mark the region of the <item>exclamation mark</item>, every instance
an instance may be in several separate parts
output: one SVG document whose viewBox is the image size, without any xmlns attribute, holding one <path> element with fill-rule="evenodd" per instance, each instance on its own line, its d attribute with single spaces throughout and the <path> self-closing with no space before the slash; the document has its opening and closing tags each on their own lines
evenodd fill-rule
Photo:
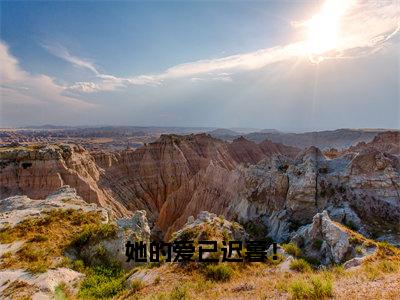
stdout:
<svg viewBox="0 0 400 300">
<path fill-rule="evenodd" d="M 277 244 L 275 241 L 273 244 L 273 260 L 277 260 L 278 259 L 277 252 Z"/>
</svg>

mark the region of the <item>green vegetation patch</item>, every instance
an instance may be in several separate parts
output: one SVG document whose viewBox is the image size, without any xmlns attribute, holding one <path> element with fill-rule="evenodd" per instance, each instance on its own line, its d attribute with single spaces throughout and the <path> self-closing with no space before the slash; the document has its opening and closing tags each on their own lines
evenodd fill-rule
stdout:
<svg viewBox="0 0 400 300">
<path fill-rule="evenodd" d="M 96 212 L 84 212 L 70 209 L 66 210 L 57 209 L 46 212 L 41 216 L 24 220 L 14 227 L 3 228 L 0 232 L 0 243 L 11 243 L 19 240 L 24 241 L 23 246 L 15 253 L 8 253 L 4 256 L 0 265 L 0 269 L 10 269 L 23 268 L 35 273 L 45 272 L 47 269 L 60 266 L 60 262 L 59 258 L 64 256 L 64 251 L 73 243 L 78 239 L 82 242 L 83 236 L 90 240 L 95 236 L 96 238 L 100 237 L 109 236 L 114 229 L 111 224 L 101 224 L 101 216 Z M 61 263 L 66 263 L 65 258 Z"/>
<path fill-rule="evenodd" d="M 305 260 L 303 259 L 294 259 L 290 264 L 290 269 L 293 270 L 300 272 L 310 272 L 312 269 L 311 265 Z"/>
<path fill-rule="evenodd" d="M 309 278 L 303 279 L 299 279 L 292 282 L 289 287 L 289 291 L 293 299 L 325 299 L 329 298 L 333 296 L 333 285 L 332 280 L 329 276 L 319 275 L 314 275 Z"/>
<path fill-rule="evenodd" d="M 126 275 L 119 263 L 110 263 L 106 265 L 98 265 L 86 268 L 83 272 L 87 275 L 82 282 L 78 294 L 79 297 L 86 298 L 105 299 L 110 298 L 116 295 L 124 290 L 124 284 L 126 280 Z"/>
<path fill-rule="evenodd" d="M 89 224 L 84 226 L 82 230 L 71 242 L 71 246 L 76 247 L 81 247 L 92 242 L 96 242 L 104 239 L 108 239 L 116 236 L 117 231 L 117 227 L 113 224 L 106 223 L 104 224 Z"/>
<path fill-rule="evenodd" d="M 234 269 L 229 265 L 225 263 L 221 263 L 217 264 L 210 264 L 205 267 L 204 273 L 207 279 L 215 281 L 227 281 L 231 279 L 234 273 Z"/>
<path fill-rule="evenodd" d="M 285 251 L 287 253 L 295 257 L 300 257 L 302 256 L 302 252 L 301 250 L 295 243 L 291 242 L 290 243 L 284 244 L 281 245 L 281 246 Z"/>
</svg>

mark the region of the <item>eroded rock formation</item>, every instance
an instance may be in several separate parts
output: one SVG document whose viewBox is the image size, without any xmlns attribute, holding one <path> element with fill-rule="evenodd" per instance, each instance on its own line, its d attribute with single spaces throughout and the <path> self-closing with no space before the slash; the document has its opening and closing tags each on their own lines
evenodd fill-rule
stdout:
<svg viewBox="0 0 400 300">
<path fill-rule="evenodd" d="M 400 232 L 400 199 L 399 194 L 400 188 L 399 155 L 385 152 L 378 149 L 394 149 L 390 146 L 395 144 L 394 133 L 384 134 L 382 138 L 379 134 L 371 143 L 372 147 L 361 147 L 359 151 L 347 152 L 333 159 L 328 159 L 316 147 L 311 147 L 305 150 L 294 159 L 274 155 L 247 169 L 244 174 L 246 188 L 237 201 L 238 205 L 232 205 L 233 210 L 237 212 L 239 219 L 261 222 L 268 227 L 269 235 L 278 241 L 287 239 L 292 231 L 300 226 L 312 222 L 313 215 L 326 209 L 331 213 L 334 219 L 363 233 L 372 236 L 381 236 L 384 232 L 392 233 L 392 237 L 398 237 Z"/>
<path fill-rule="evenodd" d="M 329 159 L 316 147 L 310 147 L 299 153 L 298 149 L 267 141 L 257 144 L 240 137 L 229 144 L 205 134 L 183 136 L 173 135 L 162 135 L 157 141 L 135 150 L 108 152 L 99 151 L 90 153 L 79 146 L 65 145 L 36 148 L 15 148 L 1 151 L 1 177 L 0 186 L 2 197 L 18 194 L 26 194 L 32 198 L 39 198 L 52 192 L 63 184 L 70 184 L 87 202 L 95 202 L 112 210 L 118 216 L 128 216 L 138 210 L 145 210 L 153 231 L 160 237 L 169 238 L 173 232 L 181 228 L 189 217 L 205 210 L 242 222 L 262 225 L 268 235 L 278 241 L 287 240 L 299 226 L 311 223 L 314 215 L 326 209 L 336 220 L 370 235 L 379 236 L 386 234 L 397 236 L 400 231 L 400 171 L 399 154 L 396 145 L 399 133 L 388 132 L 380 134 L 368 144 L 359 145 L 342 152 Z"/>
<path fill-rule="evenodd" d="M 28 147 L 7 149 L 0 152 L 0 190 L 1 198 L 17 195 L 26 195 L 33 199 L 43 199 L 63 185 L 69 185 L 77 190 L 78 194 L 88 202 L 97 203 L 102 206 L 111 208 L 120 215 L 129 213 L 124 207 L 117 202 L 113 201 L 97 184 L 101 176 L 101 171 L 96 164 L 92 156 L 83 148 L 78 145 L 65 145 L 49 145 L 41 147 Z"/>
<path fill-rule="evenodd" d="M 275 146 L 271 143 L 261 146 L 242 138 L 230 143 L 223 142 L 206 134 L 184 136 L 163 135 L 156 141 L 134 151 L 130 150 L 114 152 L 100 152 L 90 153 L 79 146 L 71 145 L 48 146 L 33 148 L 13 148 L 1 151 L 1 175 L 0 188 L 2 198 L 18 194 L 25 194 L 34 199 L 40 199 L 66 183 L 76 189 L 79 195 L 89 202 L 94 202 L 111 209 L 119 216 L 127 216 L 139 209 L 147 210 L 149 219 L 164 233 L 169 233 L 183 224 L 188 216 L 207 209 L 223 213 L 227 211 L 228 203 L 238 191 L 236 183 L 239 179 L 238 166 L 258 163 L 266 154 L 279 153 L 292 155 L 297 149 L 281 145 Z"/>
</svg>

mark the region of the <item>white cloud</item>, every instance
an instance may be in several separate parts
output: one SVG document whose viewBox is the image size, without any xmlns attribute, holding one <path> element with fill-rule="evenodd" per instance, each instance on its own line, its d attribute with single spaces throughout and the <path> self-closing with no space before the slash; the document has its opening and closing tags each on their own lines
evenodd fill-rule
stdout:
<svg viewBox="0 0 400 300">
<path fill-rule="evenodd" d="M 128 77 L 119 77 L 100 73 L 91 61 L 71 55 L 65 48 L 46 47 L 51 53 L 77 66 L 91 70 L 96 76 L 96 80 L 88 82 L 77 82 L 69 87 L 69 91 L 87 93 L 103 91 L 110 91 L 132 85 L 157 85 L 168 80 L 180 78 L 187 78 L 193 82 L 208 80 L 227 81 L 232 80 L 230 76 L 223 76 L 217 75 L 228 72 L 233 73 L 259 69 L 271 64 L 296 58 L 309 57 L 312 62 L 320 62 L 327 59 L 353 58 L 368 55 L 382 49 L 400 30 L 399 18 L 400 8 L 396 1 L 350 1 L 352 5 L 345 5 L 349 8 L 345 13 L 341 12 L 340 16 L 341 20 L 340 37 L 335 49 L 318 54 L 309 54 L 307 41 L 301 37 L 298 41 L 287 45 L 274 47 L 215 59 L 208 59 L 176 65 L 160 73 Z M 292 22 L 296 30 L 301 31 L 310 20 Z M 338 0 L 327 0 L 325 4 L 334 3 Z"/>
<path fill-rule="evenodd" d="M 2 42 L 0 42 L 0 65 L 2 70 L 0 73 L 0 82 L 3 83 L 7 83 L 22 79 L 27 77 L 27 76 L 26 72 L 25 72 L 19 68 L 17 59 L 9 54 L 8 48 L 6 44 Z"/>
<path fill-rule="evenodd" d="M 194 77 L 190 78 L 190 81 L 193 82 L 216 81 L 225 82 L 231 82 L 232 80 L 231 75 L 227 73 L 223 73 L 215 74 L 209 73 L 204 76 Z"/>
<path fill-rule="evenodd" d="M 65 47 L 58 45 L 44 45 L 46 44 L 42 45 L 42 46 L 55 56 L 60 58 L 78 67 L 87 69 L 91 71 L 95 74 L 98 75 L 100 74 L 94 64 L 94 63 L 86 59 L 80 58 L 71 54 Z"/>
<path fill-rule="evenodd" d="M 32 75 L 21 69 L 17 59 L 11 54 L 10 54 L 8 46 L 4 42 L 0 41 L 0 59 L 1 65 L 0 90 L 1 102 L 4 104 L 15 106 L 26 104 L 34 105 L 44 103 L 54 103 L 78 110 L 86 108 L 93 107 L 94 105 L 75 98 L 64 95 L 65 87 L 57 84 L 54 81 L 51 77 L 44 75 Z"/>
</svg>

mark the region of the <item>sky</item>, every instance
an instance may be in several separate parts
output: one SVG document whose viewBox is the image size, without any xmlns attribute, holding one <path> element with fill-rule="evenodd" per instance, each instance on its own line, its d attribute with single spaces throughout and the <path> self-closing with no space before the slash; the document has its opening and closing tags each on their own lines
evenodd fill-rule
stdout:
<svg viewBox="0 0 400 300">
<path fill-rule="evenodd" d="M 288 131 L 304 131 L 343 128 L 400 128 L 400 80 L 399 57 L 400 1 L 325 0 L 321 1 L 278 1 L 97 1 L 0 1 L 0 126 L 5 127 L 49 124 L 60 125 L 111 125 L 273 128 Z"/>
</svg>

